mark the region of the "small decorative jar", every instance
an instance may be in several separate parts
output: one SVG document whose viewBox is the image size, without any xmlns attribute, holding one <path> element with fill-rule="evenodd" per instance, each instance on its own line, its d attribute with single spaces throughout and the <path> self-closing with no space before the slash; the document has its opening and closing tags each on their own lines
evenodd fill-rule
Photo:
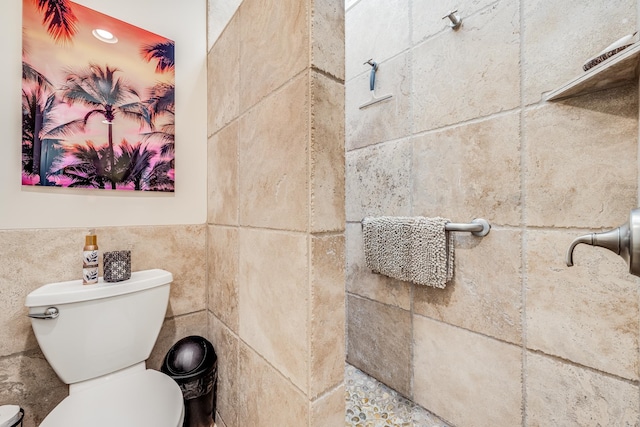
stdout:
<svg viewBox="0 0 640 427">
<path fill-rule="evenodd" d="M 121 251 L 117 251 L 105 252 L 103 256 L 103 263 L 104 273 L 103 277 L 105 282 L 117 282 L 127 280 L 131 277 L 131 252 L 127 250 L 123 250 Z"/>
</svg>

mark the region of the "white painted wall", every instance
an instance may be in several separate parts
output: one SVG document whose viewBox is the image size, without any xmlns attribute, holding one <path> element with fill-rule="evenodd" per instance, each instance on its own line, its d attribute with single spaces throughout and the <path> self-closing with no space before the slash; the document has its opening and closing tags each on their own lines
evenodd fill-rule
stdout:
<svg viewBox="0 0 640 427">
<path fill-rule="evenodd" d="M 0 37 L 3 41 L 2 64 L 0 74 L 0 229 L 75 227 L 130 225 L 197 224 L 206 223 L 207 125 L 207 92 L 206 65 L 207 43 L 206 0 L 177 1 L 173 0 L 75 0 L 80 4 L 174 40 L 176 45 L 176 193 L 162 193 L 94 190 L 42 187 L 22 187 L 21 182 L 21 60 L 22 0 L 3 0 L 0 6 Z"/>
</svg>

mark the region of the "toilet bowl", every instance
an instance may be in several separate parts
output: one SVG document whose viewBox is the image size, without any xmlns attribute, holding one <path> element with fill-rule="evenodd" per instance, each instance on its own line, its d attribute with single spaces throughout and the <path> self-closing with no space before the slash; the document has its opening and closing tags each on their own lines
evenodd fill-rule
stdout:
<svg viewBox="0 0 640 427">
<path fill-rule="evenodd" d="M 145 427 L 181 427 L 184 419 L 184 405 L 180 388 L 170 377 L 160 372 L 146 368 L 145 361 L 149 357 L 163 322 L 168 302 L 172 273 L 157 269 L 131 273 L 131 280 L 115 283 L 104 283 L 101 278 L 96 285 L 82 285 L 81 280 L 53 283 L 42 286 L 28 295 L 26 301 L 35 335 L 47 360 L 57 374 L 69 387 L 69 394 L 42 422 L 41 427 Z"/>
</svg>

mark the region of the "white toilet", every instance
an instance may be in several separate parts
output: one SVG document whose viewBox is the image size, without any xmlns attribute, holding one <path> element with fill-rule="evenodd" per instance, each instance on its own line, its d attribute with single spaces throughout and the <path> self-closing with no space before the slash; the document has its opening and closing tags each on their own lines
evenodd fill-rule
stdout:
<svg viewBox="0 0 640 427">
<path fill-rule="evenodd" d="M 46 358 L 56 373 L 69 387 L 69 394 L 42 422 L 41 427 L 181 427 L 184 419 L 184 408 L 181 390 L 174 380 L 160 372 L 146 368 L 145 361 L 149 356 L 162 325 L 167 307 L 172 274 L 162 269 L 132 272 L 130 280 L 114 283 L 103 282 L 101 277 L 98 284 L 83 286 L 80 280 L 48 284 L 30 293 L 25 300 L 35 335 Z"/>
</svg>

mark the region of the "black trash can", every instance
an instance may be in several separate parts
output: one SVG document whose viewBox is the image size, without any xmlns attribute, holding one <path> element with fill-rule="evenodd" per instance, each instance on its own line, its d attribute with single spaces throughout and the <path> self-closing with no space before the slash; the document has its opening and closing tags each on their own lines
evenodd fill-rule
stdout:
<svg viewBox="0 0 640 427">
<path fill-rule="evenodd" d="M 185 419 L 182 427 L 210 427 L 214 421 L 217 375 L 217 356 L 211 343 L 201 336 L 188 336 L 175 343 L 167 353 L 162 364 L 161 371 L 175 380 L 182 390 L 185 407 Z"/>
</svg>

